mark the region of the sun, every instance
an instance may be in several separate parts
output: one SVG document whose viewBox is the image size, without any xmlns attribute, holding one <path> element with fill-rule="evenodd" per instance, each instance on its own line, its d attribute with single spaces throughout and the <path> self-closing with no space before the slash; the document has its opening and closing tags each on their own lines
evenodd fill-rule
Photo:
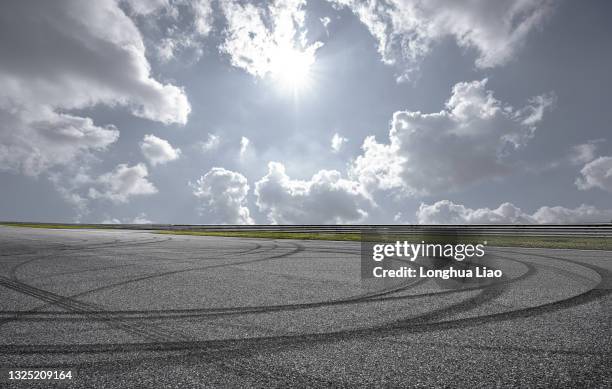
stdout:
<svg viewBox="0 0 612 389">
<path fill-rule="evenodd" d="M 277 52 L 274 56 L 274 61 L 272 69 L 272 76 L 277 83 L 283 88 L 292 90 L 295 92 L 303 89 L 309 86 L 311 79 L 312 66 L 315 61 L 314 53 L 310 50 L 306 50 L 302 51 L 293 47 L 286 47 L 284 48 L 279 48 Z"/>
</svg>

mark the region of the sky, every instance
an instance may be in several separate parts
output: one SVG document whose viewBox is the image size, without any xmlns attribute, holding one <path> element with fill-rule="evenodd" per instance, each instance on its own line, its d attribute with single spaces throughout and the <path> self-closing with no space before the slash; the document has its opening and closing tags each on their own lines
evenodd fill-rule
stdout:
<svg viewBox="0 0 612 389">
<path fill-rule="evenodd" d="M 0 220 L 87 223 L 264 224 L 321 224 L 584 223 L 612 221 L 612 137 L 610 101 L 612 86 L 611 3 L 607 1 L 533 0 L 273 0 L 98 0 L 90 3 L 77 0 L 37 1 L 25 0 L 0 2 Z"/>
</svg>

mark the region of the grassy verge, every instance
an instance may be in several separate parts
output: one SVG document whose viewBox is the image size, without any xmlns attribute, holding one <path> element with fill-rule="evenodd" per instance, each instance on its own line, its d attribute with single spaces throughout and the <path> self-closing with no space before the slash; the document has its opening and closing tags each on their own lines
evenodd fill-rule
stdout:
<svg viewBox="0 0 612 389">
<path fill-rule="evenodd" d="M 480 237 L 481 241 L 486 240 L 489 246 L 512 247 L 541 248 L 579 249 L 604 250 L 612 250 L 612 239 L 600 237 L 584 237 L 562 236 L 547 237 L 541 236 L 489 236 L 485 237 Z"/>
<path fill-rule="evenodd" d="M 291 232 L 261 231 L 203 231 L 181 230 L 163 230 L 154 232 L 164 234 L 184 235 L 205 236 L 234 237 L 249 238 L 282 239 L 313 240 L 351 241 L 359 241 L 362 235 L 358 233 L 340 233 L 336 234 L 332 233 L 313 233 Z"/>
<path fill-rule="evenodd" d="M 449 243 L 454 242 L 466 244 L 471 243 L 477 244 L 486 241 L 489 246 L 512 247 L 545 248 L 612 250 L 612 239 L 600 237 L 550 236 L 519 236 L 511 235 L 505 236 L 501 235 L 493 236 L 460 236 L 456 237 L 424 235 L 388 235 L 385 241 L 406 240 L 416 242 L 424 240 L 428 243 Z M 152 230 L 152 232 L 160 234 L 203 236 L 236 237 L 243 238 L 284 239 L 311 240 L 348 241 L 361 241 L 361 233 L 314 233 L 292 232 L 262 231 L 207 231 L 185 230 Z M 15 223 L 5 223 L 1 225 L 20 227 L 68 229 L 108 229 L 117 228 L 116 226 L 64 224 L 37 224 Z"/>
<path fill-rule="evenodd" d="M 424 240 L 428 243 L 434 242 L 439 243 L 450 243 L 454 242 L 466 244 L 470 243 L 477 244 L 486 241 L 489 246 L 512 247 L 543 248 L 583 249 L 606 250 L 612 250 L 612 239 L 595 237 L 551 236 L 462 236 L 455 237 L 423 235 L 403 235 L 386 237 L 385 241 L 406 240 L 417 242 Z M 240 232 L 236 231 L 221 232 L 213 231 L 169 231 L 157 231 L 157 233 L 166 234 L 206 236 L 215 236 L 249 238 L 284 239 L 315 240 L 354 241 L 361 241 L 361 234 L 355 233 L 334 234 L 324 233 L 301 233 L 297 232 L 251 231 Z"/>
</svg>

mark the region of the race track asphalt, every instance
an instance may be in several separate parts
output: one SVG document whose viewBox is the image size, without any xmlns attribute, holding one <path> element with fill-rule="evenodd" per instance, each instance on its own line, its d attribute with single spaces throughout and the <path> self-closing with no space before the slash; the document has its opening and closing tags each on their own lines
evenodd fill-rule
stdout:
<svg viewBox="0 0 612 389">
<path fill-rule="evenodd" d="M 0 366 L 7 368 L 40 368 L 75 371 L 71 386 L 93 388 L 134 387 L 513 387 L 612 387 L 612 343 L 611 318 L 612 252 L 544 249 L 487 248 L 487 266 L 504 270 L 504 278 L 494 282 L 399 279 L 384 281 L 360 279 L 360 247 L 358 242 L 303 241 L 168 235 L 132 230 L 58 230 L 0 227 Z M 3 382 L 0 387 L 48 387 L 50 382 Z"/>
</svg>

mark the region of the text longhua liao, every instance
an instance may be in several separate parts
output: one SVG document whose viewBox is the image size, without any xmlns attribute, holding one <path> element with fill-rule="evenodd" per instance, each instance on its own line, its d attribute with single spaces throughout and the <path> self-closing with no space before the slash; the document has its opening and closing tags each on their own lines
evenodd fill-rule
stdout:
<svg viewBox="0 0 612 389">
<path fill-rule="evenodd" d="M 429 243 L 411 243 L 407 241 L 397 241 L 393 243 L 372 244 L 372 260 L 382 265 L 384 259 L 391 259 L 414 262 L 417 258 L 448 258 L 460 262 L 472 258 L 482 258 L 485 254 L 486 241 L 482 244 L 451 244 Z M 402 266 L 395 269 L 386 269 L 382 266 L 373 266 L 371 275 L 376 278 L 415 278 L 415 277 L 448 279 L 453 278 L 502 278 L 502 271 L 497 269 L 490 269 L 484 266 L 476 266 L 472 269 L 463 267 L 457 268 L 451 266 L 440 269 L 434 269 L 422 266 L 416 267 Z"/>
</svg>

